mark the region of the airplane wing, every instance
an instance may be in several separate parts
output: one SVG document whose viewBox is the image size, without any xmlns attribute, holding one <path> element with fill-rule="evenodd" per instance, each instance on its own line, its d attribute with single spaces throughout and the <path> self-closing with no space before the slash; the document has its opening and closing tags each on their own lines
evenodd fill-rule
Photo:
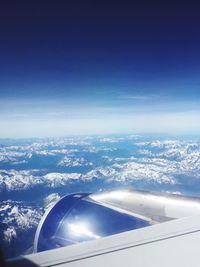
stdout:
<svg viewBox="0 0 200 267">
<path fill-rule="evenodd" d="M 200 222 L 200 198 L 188 197 L 177 195 L 162 194 L 130 190 L 118 190 L 114 191 L 95 194 L 75 194 L 63 197 L 52 207 L 45 213 L 37 229 L 34 244 L 34 253 L 32 254 L 8 261 L 6 266 L 55 266 L 60 267 L 89 266 L 124 266 L 151 267 L 170 266 L 199 266 Z"/>
</svg>

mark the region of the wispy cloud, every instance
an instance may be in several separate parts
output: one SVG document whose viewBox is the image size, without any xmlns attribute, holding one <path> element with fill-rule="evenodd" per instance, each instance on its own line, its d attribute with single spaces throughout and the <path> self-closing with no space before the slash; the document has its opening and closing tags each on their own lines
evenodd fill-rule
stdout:
<svg viewBox="0 0 200 267">
<path fill-rule="evenodd" d="M 122 94 L 118 97 L 121 99 L 128 100 L 143 101 L 146 101 L 156 99 L 165 99 L 169 98 L 165 95 L 157 94 Z"/>
<path fill-rule="evenodd" d="M 139 100 L 147 100 L 151 98 L 150 96 L 140 95 L 125 95 L 120 98 L 126 99 Z"/>
</svg>

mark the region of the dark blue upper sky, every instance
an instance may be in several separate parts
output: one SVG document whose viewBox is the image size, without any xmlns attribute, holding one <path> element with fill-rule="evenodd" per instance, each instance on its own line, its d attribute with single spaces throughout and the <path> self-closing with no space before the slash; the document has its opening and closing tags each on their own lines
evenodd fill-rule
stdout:
<svg viewBox="0 0 200 267">
<path fill-rule="evenodd" d="M 121 1 L 48 1 L 6 1 L 0 7 L 0 90 L 1 112 L 0 119 L 4 129 L 0 136 L 4 137 L 14 136 L 18 137 L 31 136 L 62 135 L 80 133 L 138 132 L 166 132 L 170 129 L 174 132 L 199 132 L 200 128 L 198 124 L 200 104 L 200 10 L 197 4 L 177 2 L 159 1 L 140 2 L 139 4 Z M 10 134 L 9 127 L 20 128 L 16 133 Z"/>
</svg>

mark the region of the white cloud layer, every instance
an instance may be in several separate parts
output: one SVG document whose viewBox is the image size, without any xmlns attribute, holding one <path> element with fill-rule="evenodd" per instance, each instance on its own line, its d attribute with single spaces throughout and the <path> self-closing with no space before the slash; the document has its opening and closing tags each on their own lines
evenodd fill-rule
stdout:
<svg viewBox="0 0 200 267">
<path fill-rule="evenodd" d="M 92 99 L 90 103 L 72 103 L 66 100 L 55 101 L 23 100 L 22 102 L 11 100 L 1 104 L 0 125 L 1 125 L 0 138 L 12 138 L 39 137 L 60 136 L 86 134 L 130 133 L 200 133 L 200 105 L 199 101 L 184 100 L 176 101 L 171 98 L 166 96 L 142 95 L 125 95 L 119 98 L 118 96 L 105 103 L 101 102 L 97 104 Z"/>
</svg>

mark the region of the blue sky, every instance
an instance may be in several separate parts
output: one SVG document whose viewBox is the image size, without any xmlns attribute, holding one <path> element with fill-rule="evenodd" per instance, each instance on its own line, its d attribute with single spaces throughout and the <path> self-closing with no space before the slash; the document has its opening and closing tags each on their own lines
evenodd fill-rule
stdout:
<svg viewBox="0 0 200 267">
<path fill-rule="evenodd" d="M 158 2 L 135 4 L 118 1 L 113 5 L 111 1 L 101 2 L 95 5 L 93 1 L 49 1 L 47 6 L 44 1 L 21 1 L 17 3 L 13 0 L 13 5 L 3 4 L 0 13 L 0 121 L 1 128 L 0 137 L 9 137 L 60 136 L 78 134 L 127 133 L 200 133 L 200 49 L 200 33 L 199 28 L 200 20 L 197 6 L 175 2 L 162 4 Z"/>
</svg>

